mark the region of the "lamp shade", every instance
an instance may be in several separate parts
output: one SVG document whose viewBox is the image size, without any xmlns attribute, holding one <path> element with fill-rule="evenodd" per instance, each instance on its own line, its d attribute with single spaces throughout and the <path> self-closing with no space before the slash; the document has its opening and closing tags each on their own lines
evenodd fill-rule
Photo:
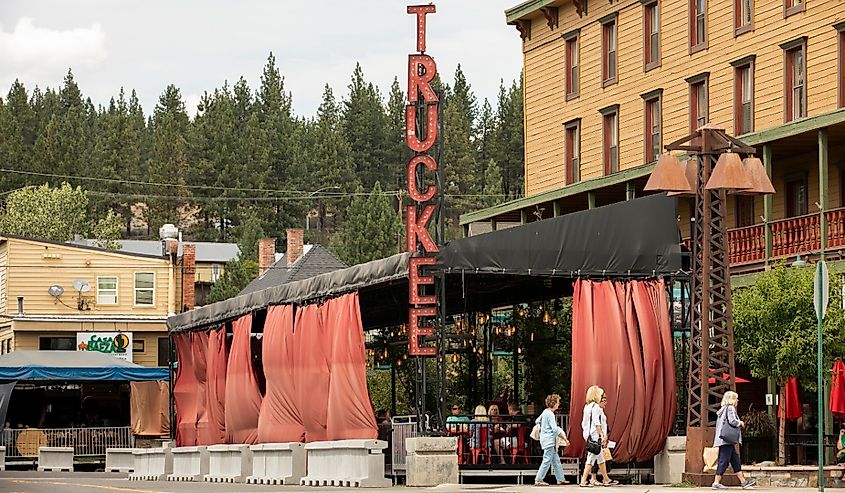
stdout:
<svg viewBox="0 0 845 493">
<path fill-rule="evenodd" d="M 670 154 L 662 154 L 658 159 L 656 164 L 644 188 L 644 191 L 692 192 L 690 184 L 685 175 L 682 167 L 677 157 Z"/>
<path fill-rule="evenodd" d="M 752 156 L 742 161 L 746 172 L 752 183 L 752 188 L 746 190 L 742 190 L 741 193 L 748 194 L 774 194 L 775 190 L 770 180 L 763 164 L 760 159 Z"/>
<path fill-rule="evenodd" d="M 746 190 L 752 188 L 752 183 L 746 171 L 738 154 L 732 152 L 728 152 L 720 155 L 718 160 L 705 187 L 708 190 L 718 189 L 731 190 Z"/>
<path fill-rule="evenodd" d="M 685 175 L 690 187 L 690 192 L 671 192 L 666 195 L 671 196 L 694 196 L 697 188 L 698 178 L 698 161 L 694 158 L 690 158 L 681 162 L 681 166 L 684 170 Z"/>
</svg>

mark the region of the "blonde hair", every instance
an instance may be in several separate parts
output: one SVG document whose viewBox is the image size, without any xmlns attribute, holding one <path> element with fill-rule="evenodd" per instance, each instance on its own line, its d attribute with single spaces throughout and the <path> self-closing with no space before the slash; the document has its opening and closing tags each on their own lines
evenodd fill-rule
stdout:
<svg viewBox="0 0 845 493">
<path fill-rule="evenodd" d="M 551 394 L 547 396 L 545 400 L 545 404 L 547 408 L 551 409 L 555 404 L 560 402 L 560 396 L 557 394 Z"/>
<path fill-rule="evenodd" d="M 599 403 L 602 397 L 605 393 L 604 389 L 596 385 L 592 385 L 594 386 L 589 387 L 586 393 L 586 400 L 585 404 L 595 403 Z"/>
<path fill-rule="evenodd" d="M 474 412 L 474 421 L 488 421 L 487 410 L 484 405 L 476 405 Z"/>
<path fill-rule="evenodd" d="M 736 406 L 738 399 L 738 394 L 733 391 L 727 391 L 724 395 L 721 403 L 721 407 Z"/>
<path fill-rule="evenodd" d="M 494 404 L 491 404 L 487 410 L 488 415 L 498 415 L 500 412 L 498 405 Z"/>
</svg>

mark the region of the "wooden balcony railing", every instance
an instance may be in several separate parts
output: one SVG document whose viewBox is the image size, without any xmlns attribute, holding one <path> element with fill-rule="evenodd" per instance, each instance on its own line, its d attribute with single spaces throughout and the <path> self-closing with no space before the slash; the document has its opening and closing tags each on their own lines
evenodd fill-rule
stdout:
<svg viewBox="0 0 845 493">
<path fill-rule="evenodd" d="M 728 230 L 728 239 L 731 264 L 754 262 L 764 260 L 765 256 L 765 235 L 764 224 L 739 228 Z"/>
</svg>

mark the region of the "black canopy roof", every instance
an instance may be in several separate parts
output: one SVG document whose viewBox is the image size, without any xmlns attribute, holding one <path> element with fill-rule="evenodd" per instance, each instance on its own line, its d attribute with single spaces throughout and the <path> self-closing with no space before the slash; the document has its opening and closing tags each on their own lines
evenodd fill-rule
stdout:
<svg viewBox="0 0 845 493">
<path fill-rule="evenodd" d="M 446 275 L 446 311 L 450 314 L 567 295 L 571 293 L 573 279 L 580 277 L 655 277 L 675 274 L 681 269 L 680 240 L 676 217 L 675 200 L 659 194 L 454 241 L 443 247 L 438 255 L 438 269 Z M 407 266 L 409 254 L 405 253 L 279 286 L 272 287 L 186 312 L 169 318 L 168 325 L 171 331 L 202 330 L 271 305 L 290 303 L 307 303 L 353 291 L 359 291 L 362 316 L 365 328 L 403 323 L 407 317 Z"/>
</svg>

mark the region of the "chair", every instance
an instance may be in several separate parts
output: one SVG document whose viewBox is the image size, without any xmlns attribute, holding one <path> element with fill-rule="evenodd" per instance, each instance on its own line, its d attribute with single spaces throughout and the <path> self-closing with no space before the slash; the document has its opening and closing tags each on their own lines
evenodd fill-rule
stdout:
<svg viewBox="0 0 845 493">
<path fill-rule="evenodd" d="M 472 464 L 478 464 L 479 455 L 482 453 L 486 456 L 487 464 L 492 464 L 492 455 L 490 451 L 490 444 L 488 439 L 489 429 L 489 424 L 478 424 L 473 426 L 475 427 L 474 433 L 479 433 L 479 438 L 476 445 L 476 440 L 472 440 L 470 449 L 472 457 Z"/>
<path fill-rule="evenodd" d="M 511 454 L 512 464 L 516 464 L 517 458 L 518 455 L 522 455 L 525 464 L 529 464 L 529 453 L 525 438 L 526 436 L 526 426 L 519 426 L 517 431 L 516 442 L 511 448 Z"/>
</svg>

